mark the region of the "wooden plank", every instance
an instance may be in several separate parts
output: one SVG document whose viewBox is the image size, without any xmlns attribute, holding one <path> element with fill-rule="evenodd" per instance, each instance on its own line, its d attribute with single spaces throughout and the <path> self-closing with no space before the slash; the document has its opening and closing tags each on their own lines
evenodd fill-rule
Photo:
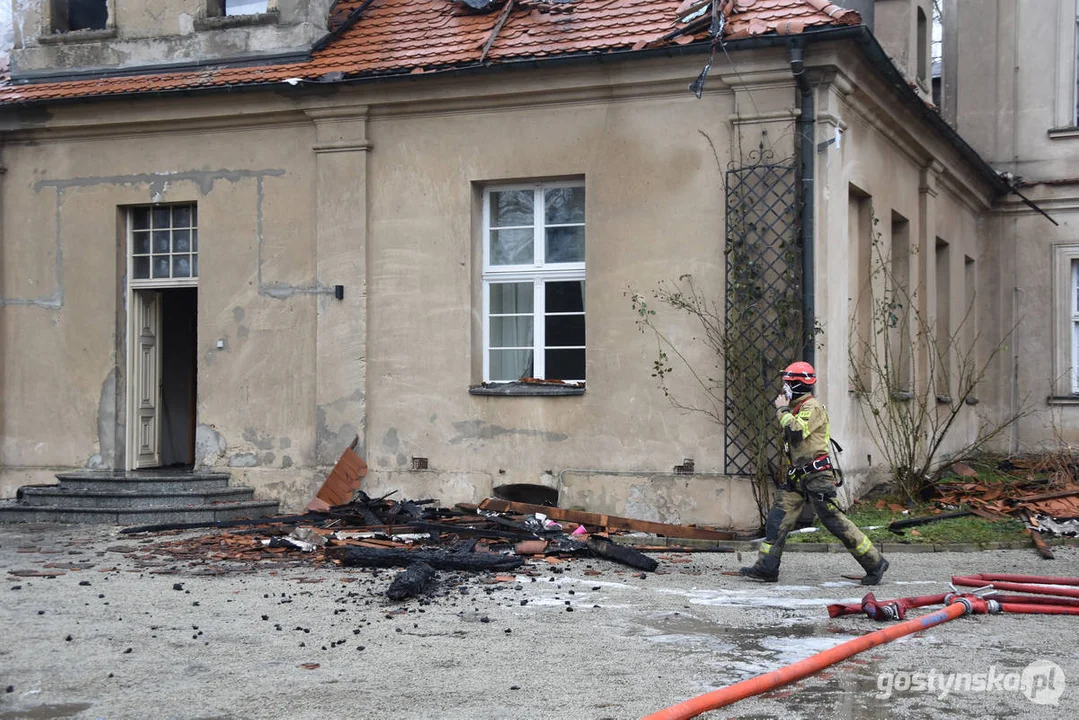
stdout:
<svg viewBox="0 0 1079 720">
<path fill-rule="evenodd" d="M 584 525 L 605 527 L 609 529 L 626 530 L 687 539 L 716 540 L 729 540 L 736 539 L 734 533 L 686 525 L 678 525 L 640 520 L 610 515 L 571 510 L 532 504 L 508 501 L 487 497 L 480 505 L 481 509 L 499 512 L 511 512 L 525 514 L 542 513 L 552 520 L 572 522 Z"/>
</svg>

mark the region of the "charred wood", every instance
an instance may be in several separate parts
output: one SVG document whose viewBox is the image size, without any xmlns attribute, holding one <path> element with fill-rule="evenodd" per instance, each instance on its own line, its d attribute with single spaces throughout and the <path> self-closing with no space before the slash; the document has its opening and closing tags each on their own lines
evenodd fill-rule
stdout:
<svg viewBox="0 0 1079 720">
<path fill-rule="evenodd" d="M 435 578 L 436 571 L 428 564 L 424 562 L 415 562 L 407 567 L 404 571 L 398 574 L 387 589 L 387 596 L 392 600 L 397 601 L 427 593 Z"/>
</svg>

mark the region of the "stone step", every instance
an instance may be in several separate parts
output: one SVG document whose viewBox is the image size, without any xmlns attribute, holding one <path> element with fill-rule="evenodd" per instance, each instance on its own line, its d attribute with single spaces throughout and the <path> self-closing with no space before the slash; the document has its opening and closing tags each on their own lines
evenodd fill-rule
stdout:
<svg viewBox="0 0 1079 720">
<path fill-rule="evenodd" d="M 219 521 L 271 516 L 278 513 L 278 501 L 252 500 L 240 502 L 227 502 L 198 506 L 177 505 L 151 508 L 84 508 L 55 505 L 29 506 L 15 500 L 0 500 L 0 522 L 66 523 L 81 524 L 112 524 L 126 526 L 172 523 L 207 523 Z"/>
<path fill-rule="evenodd" d="M 62 489 L 68 490 L 155 492 L 172 492 L 181 487 L 185 490 L 203 490 L 227 488 L 231 475 L 223 472 L 203 472 L 197 473 L 180 471 L 111 473 L 107 472 L 77 471 L 56 473 Z"/>
<path fill-rule="evenodd" d="M 23 505 L 34 507 L 94 508 L 107 510 L 126 509 L 146 509 L 172 507 L 198 507 L 212 504 L 241 502 L 252 500 L 254 496 L 254 489 L 247 487 L 191 488 L 178 482 L 171 487 L 159 491 L 117 490 L 108 489 L 98 490 L 69 489 L 65 484 L 50 486 L 26 486 L 21 489 L 20 494 Z"/>
</svg>

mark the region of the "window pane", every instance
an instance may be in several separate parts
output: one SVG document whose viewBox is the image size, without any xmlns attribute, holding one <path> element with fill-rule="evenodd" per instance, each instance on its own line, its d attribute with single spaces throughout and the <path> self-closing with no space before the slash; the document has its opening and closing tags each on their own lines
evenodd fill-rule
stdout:
<svg viewBox="0 0 1079 720">
<path fill-rule="evenodd" d="M 545 300 L 546 312 L 550 313 L 571 312 L 581 312 L 585 311 L 584 296 L 584 281 L 545 282 Z"/>
<path fill-rule="evenodd" d="M 175 206 L 173 210 L 172 222 L 174 227 L 190 227 L 191 223 L 191 210 L 190 206 Z"/>
<path fill-rule="evenodd" d="M 574 262 L 585 262 L 585 229 L 582 225 L 575 227 L 559 227 L 546 229 L 546 263 Z"/>
<path fill-rule="evenodd" d="M 191 232 L 192 251 L 198 251 L 198 230 L 194 228 Z"/>
<path fill-rule="evenodd" d="M 530 190 L 513 190 L 490 192 L 490 227 L 521 226 L 532 226 L 534 222 L 534 192 Z"/>
<path fill-rule="evenodd" d="M 169 207 L 156 207 L 152 209 L 153 228 L 158 229 L 170 227 L 170 218 L 171 212 Z"/>
<path fill-rule="evenodd" d="M 533 229 L 517 229 L 513 230 L 491 230 L 490 265 L 511 265 L 534 264 L 533 237 Z"/>
<path fill-rule="evenodd" d="M 580 346 L 585 345 L 585 315 L 549 315 L 545 317 L 546 346 L 551 347 Z"/>
<path fill-rule="evenodd" d="M 185 253 L 190 252 L 190 230 L 177 230 L 173 232 L 173 252 Z"/>
<path fill-rule="evenodd" d="M 133 267 L 133 274 L 135 279 L 148 279 L 150 272 L 150 258 L 145 256 L 134 258 Z"/>
<path fill-rule="evenodd" d="M 510 317 L 491 317 L 490 322 L 490 344 L 491 348 L 522 347 L 533 347 L 533 326 L 534 318 L 530 316 L 512 316 Z"/>
<path fill-rule="evenodd" d="M 553 188 L 545 191 L 545 224 L 550 224 L 585 223 L 585 192 L 584 187 L 568 187 L 566 188 Z"/>
<path fill-rule="evenodd" d="M 192 272 L 191 277 L 198 277 L 198 256 L 193 254 L 192 259 Z"/>
<path fill-rule="evenodd" d="M 549 350 L 545 352 L 546 366 L 546 379 L 577 380 L 585 379 L 585 349 L 563 350 Z"/>
<path fill-rule="evenodd" d="M 133 229 L 138 230 L 145 230 L 150 228 L 150 213 L 149 208 L 142 207 L 144 208 L 134 208 L 132 211 Z"/>
<path fill-rule="evenodd" d="M 133 236 L 133 254 L 140 255 L 150 254 L 150 236 L 149 232 L 136 232 Z"/>
<path fill-rule="evenodd" d="M 532 363 L 533 350 L 490 350 L 490 375 L 492 381 L 511 381 L 533 376 Z"/>
<path fill-rule="evenodd" d="M 172 258 L 172 277 L 189 277 L 191 273 L 190 255 L 177 255 Z"/>
<path fill-rule="evenodd" d="M 1072 314 L 1076 314 L 1077 310 L 1079 310 L 1079 260 L 1072 260 L 1071 267 L 1071 276 L 1072 290 L 1071 294 L 1073 304 L 1071 310 Z"/>
<path fill-rule="evenodd" d="M 169 256 L 153 256 L 153 278 L 168 278 L 170 275 L 170 261 Z"/>
<path fill-rule="evenodd" d="M 533 313 L 533 283 L 499 283 L 490 285 L 490 314 L 496 314 Z"/>
<path fill-rule="evenodd" d="M 165 231 L 155 230 L 153 233 L 153 251 L 156 253 L 166 253 L 170 252 L 170 233 L 166 229 Z"/>
</svg>

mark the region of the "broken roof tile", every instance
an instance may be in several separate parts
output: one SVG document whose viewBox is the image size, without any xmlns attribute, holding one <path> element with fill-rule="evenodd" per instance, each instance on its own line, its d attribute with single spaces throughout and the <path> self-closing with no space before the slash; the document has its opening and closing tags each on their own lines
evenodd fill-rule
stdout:
<svg viewBox="0 0 1079 720">
<path fill-rule="evenodd" d="M 302 62 L 253 66 L 210 66 L 193 70 L 32 83 L 0 82 L 0 103 L 9 105 L 64 99 L 265 85 L 286 82 L 323 82 L 328 73 L 341 73 L 331 80 L 443 70 L 563 56 L 635 50 L 670 43 L 684 44 L 706 40 L 711 18 L 711 3 L 694 0 L 578 0 L 555 4 L 533 0 L 505 0 L 480 13 L 451 0 L 335 0 L 326 23 L 332 34 Z M 720 11 L 728 14 L 724 37 L 732 39 L 757 35 L 801 33 L 807 28 L 860 23 L 858 13 L 825 0 L 718 0 Z M 484 49 L 503 13 L 506 19 L 484 56 Z M 688 23 L 681 21 L 692 7 L 705 9 Z"/>
</svg>

